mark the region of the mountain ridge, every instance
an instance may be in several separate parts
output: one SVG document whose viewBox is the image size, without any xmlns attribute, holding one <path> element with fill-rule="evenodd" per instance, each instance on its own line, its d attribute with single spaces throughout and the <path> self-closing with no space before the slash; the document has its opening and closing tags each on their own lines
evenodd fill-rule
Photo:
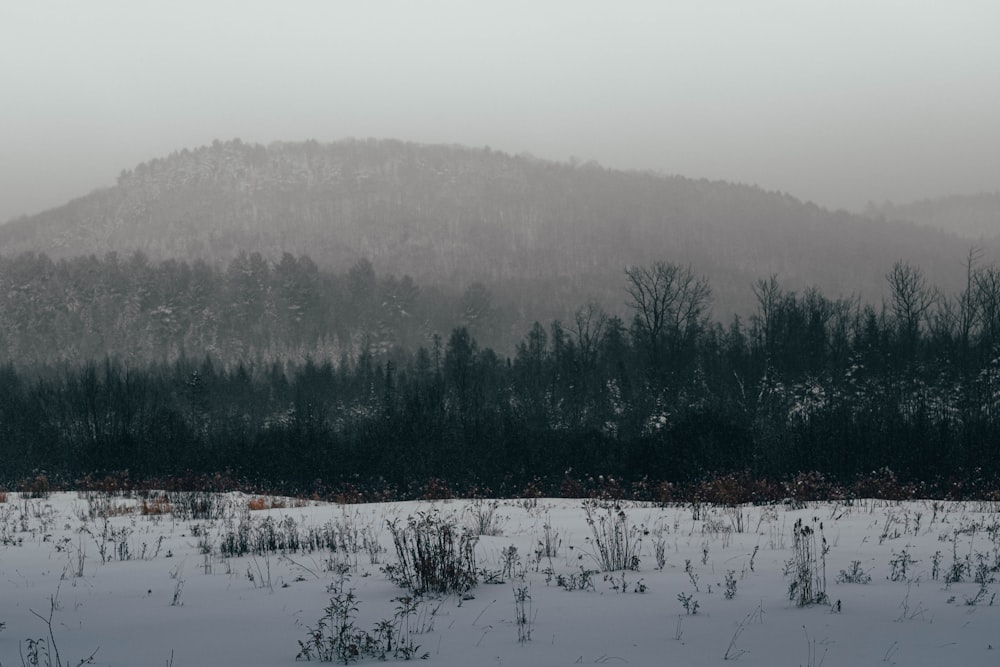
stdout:
<svg viewBox="0 0 1000 667">
<path fill-rule="evenodd" d="M 121 172 L 116 185 L 96 190 L 61 207 L 0 226 L 2 253 L 44 252 L 54 259 L 93 254 L 144 252 L 152 260 L 179 258 L 225 263 L 241 252 L 259 252 L 271 262 L 285 254 L 308 255 L 320 266 L 345 268 L 361 259 L 370 259 L 379 271 L 411 275 L 421 283 L 460 286 L 482 281 L 526 320 L 564 317 L 584 301 L 621 302 L 624 266 L 663 260 L 688 265 L 711 281 L 718 316 L 752 311 L 753 281 L 775 273 L 789 290 L 815 286 L 831 296 L 854 295 L 874 303 L 884 296 L 884 277 L 897 259 L 919 265 L 931 281 L 947 291 L 961 286 L 960 262 L 968 250 L 966 240 L 938 230 L 832 212 L 785 194 L 745 185 L 549 161 L 491 150 L 369 139 L 322 144 L 314 141 L 249 144 L 236 139 L 172 153 Z"/>
<path fill-rule="evenodd" d="M 1000 191 L 952 195 L 926 199 L 900 204 L 888 202 L 881 204 L 870 204 L 864 214 L 873 219 L 902 221 L 947 231 L 972 240 L 989 240 L 1000 237 Z"/>
</svg>

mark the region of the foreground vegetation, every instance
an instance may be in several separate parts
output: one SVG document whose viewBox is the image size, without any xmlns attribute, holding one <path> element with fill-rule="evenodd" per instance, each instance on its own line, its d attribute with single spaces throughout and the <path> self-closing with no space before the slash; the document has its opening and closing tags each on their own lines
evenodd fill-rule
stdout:
<svg viewBox="0 0 1000 667">
<path fill-rule="evenodd" d="M 151 658 L 163 664 L 292 664 L 302 660 L 346 664 L 424 658 L 438 665 L 655 663 L 773 665 L 792 657 L 801 664 L 995 665 L 1000 536 L 997 501 L 855 500 L 761 504 L 651 503 L 595 499 L 487 499 L 338 505 L 291 497 L 170 491 L 50 493 L 38 490 L 0 495 L 0 663 L 25 665 L 142 664 Z"/>
</svg>

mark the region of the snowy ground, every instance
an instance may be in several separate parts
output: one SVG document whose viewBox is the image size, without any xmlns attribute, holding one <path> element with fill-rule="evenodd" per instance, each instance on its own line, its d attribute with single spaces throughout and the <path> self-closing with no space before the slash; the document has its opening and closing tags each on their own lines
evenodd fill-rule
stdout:
<svg viewBox="0 0 1000 667">
<path fill-rule="evenodd" d="M 172 513 L 142 514 L 139 499 L 62 493 L 31 500 L 9 492 L 0 510 L 0 665 L 32 664 L 27 639 L 49 638 L 48 617 L 62 665 L 75 665 L 93 654 L 94 665 L 291 665 L 337 590 L 355 593 L 357 613 L 349 620 L 358 631 L 372 632 L 380 619 L 392 620 L 405 591 L 389 580 L 381 568 L 398 560 L 386 521 L 434 511 L 441 520 L 488 529 L 474 546 L 480 577 L 504 583 L 481 583 L 465 595 L 454 594 L 418 602 L 400 630 L 436 665 L 713 665 L 731 661 L 741 665 L 1000 665 L 1000 601 L 994 604 L 1000 558 L 1000 505 L 993 503 L 892 502 L 872 501 L 732 508 L 622 504 L 621 511 L 595 508 L 596 529 L 620 527 L 639 557 L 637 570 L 600 573 L 599 552 L 581 500 L 487 501 L 445 501 L 343 506 L 319 503 L 251 511 L 245 495 L 213 496 L 212 518 L 183 519 Z M 341 547 L 225 556 L 242 527 L 244 537 L 324 536 Z M 823 537 L 827 602 L 799 607 L 788 595 L 796 576 L 794 526 L 799 519 L 814 532 L 801 543 L 815 550 L 805 569 L 815 597 L 823 589 Z M 146 512 L 167 510 L 149 499 Z"/>
</svg>

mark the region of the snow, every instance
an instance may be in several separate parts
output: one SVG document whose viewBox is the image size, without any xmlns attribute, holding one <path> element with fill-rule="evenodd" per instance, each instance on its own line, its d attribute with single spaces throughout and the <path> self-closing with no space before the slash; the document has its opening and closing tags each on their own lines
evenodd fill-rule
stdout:
<svg viewBox="0 0 1000 667">
<path fill-rule="evenodd" d="M 1000 665 L 1000 603 L 993 605 L 1000 554 L 1000 503 L 860 500 L 852 503 L 726 507 L 659 506 L 625 501 L 610 511 L 597 507 L 596 519 L 624 516 L 626 535 L 635 536 L 640 559 L 637 571 L 592 574 L 593 589 L 567 590 L 556 582 L 598 567 L 592 530 L 580 499 L 498 500 L 489 535 L 481 536 L 475 546 L 477 565 L 505 582 L 479 585 L 466 594 L 424 599 L 410 620 L 411 636 L 430 664 L 447 666 L 617 664 L 642 665 L 919 665 Z M 389 580 L 381 568 L 397 559 L 385 521 L 430 512 L 468 527 L 491 508 L 491 502 L 463 500 L 350 505 L 284 500 L 286 506 L 250 512 L 248 495 L 213 496 L 220 510 L 215 518 L 182 520 L 171 515 L 142 515 L 139 499 L 59 493 L 37 500 L 9 492 L 0 509 L 0 665 L 21 665 L 27 639 L 48 638 L 46 619 L 52 612 L 52 632 L 64 665 L 75 665 L 95 652 L 94 665 L 291 665 L 330 599 L 339 577 L 333 564 L 346 563 L 342 589 L 357 595 L 357 628 L 371 632 L 380 619 L 391 619 L 405 591 Z M 267 517 L 302 534 L 325 527 L 355 548 L 223 557 L 218 550 L 227 531 L 259 527 Z M 789 599 L 794 523 L 799 519 L 814 530 L 819 558 L 826 538 L 825 581 L 828 603 L 798 607 Z M 871 583 L 838 583 L 837 577 L 857 560 Z M 527 588 L 528 625 L 515 622 L 517 589 Z M 557 555 L 539 556 L 546 524 Z M 697 614 L 686 614 L 679 593 L 698 603 Z M 736 585 L 730 600 L 726 595 L 727 572 Z M 657 569 L 656 545 L 661 542 L 664 568 Z M 905 576 L 898 573 L 904 553 L 908 558 Z M 822 577 L 823 559 L 817 558 L 815 576 Z M 530 641 L 518 642 L 519 632 L 530 631 Z M 504 560 L 513 544 L 517 558 Z"/>
</svg>

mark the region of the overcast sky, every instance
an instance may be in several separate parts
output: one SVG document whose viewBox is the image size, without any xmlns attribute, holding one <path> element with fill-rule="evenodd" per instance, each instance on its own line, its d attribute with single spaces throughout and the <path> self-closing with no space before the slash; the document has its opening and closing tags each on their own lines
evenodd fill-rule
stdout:
<svg viewBox="0 0 1000 667">
<path fill-rule="evenodd" d="M 284 1 L 0 0 L 0 220 L 49 208 L 113 182 L 120 170 L 179 149 L 236 137 L 251 142 L 369 137 L 466 144 L 560 160 L 593 160 L 611 166 L 754 184 L 834 208 L 861 209 L 869 199 L 898 201 L 1000 188 L 1000 1 L 917 2 L 766 0 L 647 2 L 413 0 Z"/>
</svg>

